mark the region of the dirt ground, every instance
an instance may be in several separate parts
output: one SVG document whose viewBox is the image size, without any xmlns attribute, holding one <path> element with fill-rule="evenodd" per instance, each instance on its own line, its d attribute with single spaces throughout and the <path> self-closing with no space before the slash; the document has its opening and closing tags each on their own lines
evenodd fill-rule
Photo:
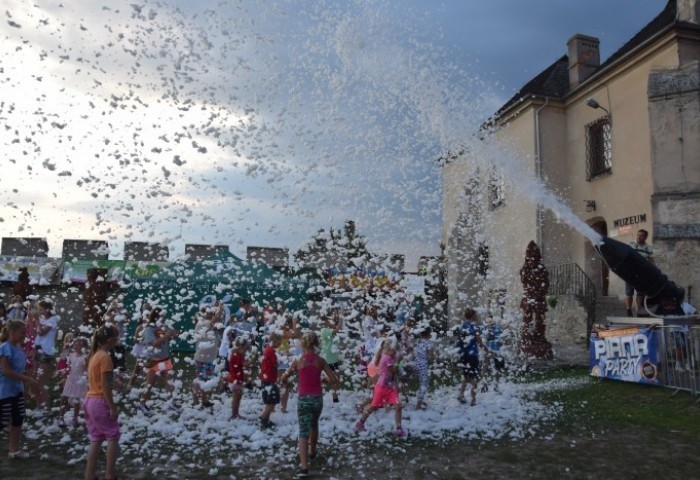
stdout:
<svg viewBox="0 0 700 480">
<path fill-rule="evenodd" d="M 417 438 L 397 439 L 390 434 L 367 442 L 354 442 L 346 448 L 331 450 L 321 442 L 318 456 L 311 465 L 312 478 L 326 479 L 522 479 L 598 479 L 602 478 L 641 479 L 658 478 L 691 480 L 700 478 L 700 455 L 696 452 L 700 441 L 700 403 L 688 393 L 673 395 L 668 390 L 625 384 L 588 381 L 584 372 L 575 374 L 583 386 L 574 391 L 544 393 L 541 401 L 562 406 L 559 418 L 534 430 L 527 438 L 514 440 L 447 439 L 432 441 Z M 297 460 L 288 453 L 294 451 L 292 441 L 285 452 L 275 451 L 249 452 L 231 451 L 231 458 L 241 457 L 237 467 L 216 465 L 214 461 L 194 462 L 183 455 L 171 457 L 161 465 L 142 464 L 141 459 L 126 455 L 119 460 L 120 479 L 231 479 L 254 478 L 285 479 L 293 478 Z M 84 460 L 66 461 L 71 457 L 57 439 L 68 434 L 76 444 L 86 443 L 85 432 L 77 430 L 56 432 L 55 443 L 43 442 L 32 460 L 7 460 L 6 434 L 0 434 L 0 479 L 78 479 L 83 477 Z M 161 467 L 160 473 L 153 475 L 153 467 Z"/>
<path fill-rule="evenodd" d="M 409 439 L 399 444 L 392 440 L 390 447 L 374 443 L 365 446 L 353 459 L 343 458 L 321 448 L 319 454 L 312 467 L 313 478 L 346 479 L 361 478 L 412 479 L 507 479 L 511 478 L 556 479 L 591 479 L 608 478 L 643 479 L 656 478 L 689 480 L 700 478 L 700 457 L 697 453 L 698 438 L 679 432 L 654 432 L 643 426 L 620 429 L 605 429 L 591 425 L 583 426 L 578 433 L 550 431 L 526 440 L 510 441 L 463 441 L 435 443 Z M 73 465 L 67 464 L 60 450 L 41 452 L 41 458 L 27 461 L 8 461 L 3 447 L 0 465 L 0 478 L 48 480 L 82 478 L 84 464 L 80 462 Z M 200 470 L 191 470 L 185 465 L 167 465 L 159 478 L 197 479 L 202 478 L 293 478 L 294 466 L 281 464 L 271 468 L 260 469 L 260 461 L 253 457 L 245 466 L 234 471 L 221 469 L 216 476 Z M 121 479 L 140 479 L 155 478 L 129 459 L 123 459 L 120 463 Z"/>
</svg>

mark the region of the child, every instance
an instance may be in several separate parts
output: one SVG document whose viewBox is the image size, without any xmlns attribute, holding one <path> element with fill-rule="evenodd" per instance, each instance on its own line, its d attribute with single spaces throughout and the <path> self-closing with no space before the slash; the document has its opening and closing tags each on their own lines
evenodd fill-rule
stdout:
<svg viewBox="0 0 700 480">
<path fill-rule="evenodd" d="M 243 392 L 243 387 L 245 383 L 245 368 L 249 367 L 249 363 L 246 359 L 246 354 L 250 346 L 245 338 L 241 337 L 235 339 L 232 347 L 229 353 L 228 364 L 228 371 L 227 382 L 229 383 L 232 394 L 232 402 L 231 419 L 242 418 L 239 411 Z"/>
<path fill-rule="evenodd" d="M 96 468 L 103 441 L 107 441 L 106 466 L 105 480 L 113 480 L 117 478 L 115 470 L 118 453 L 118 443 L 120 436 L 120 429 L 118 421 L 118 410 L 113 398 L 113 366 L 109 351 L 115 347 L 119 337 L 119 330 L 114 326 L 102 326 L 97 329 L 93 337 L 91 350 L 92 354 L 88 366 L 88 382 L 89 387 L 84 402 L 84 409 L 87 430 L 91 441 L 88 453 L 85 474 L 85 480 L 91 480 L 96 478 Z"/>
<path fill-rule="evenodd" d="M 356 426 L 356 432 L 361 432 L 365 430 L 365 423 L 370 414 L 379 409 L 387 405 L 395 407 L 395 421 L 396 425 L 395 434 L 398 437 L 404 437 L 406 434 L 401 425 L 402 419 L 402 408 L 398 393 L 398 386 L 397 377 L 398 367 L 397 365 L 400 359 L 397 354 L 398 341 L 394 336 L 382 342 L 382 348 L 378 350 L 375 359 L 375 364 L 381 355 L 379 362 L 379 377 L 375 385 L 371 406 L 362 415 Z"/>
<path fill-rule="evenodd" d="M 457 345 L 460 357 L 460 364 L 463 376 L 458 399 L 460 403 L 466 403 L 464 395 L 467 383 L 471 384 L 471 406 L 476 405 L 476 390 L 481 376 L 479 354 L 478 348 L 480 347 L 487 350 L 481 338 L 481 329 L 478 323 L 478 318 L 474 309 L 468 307 L 465 311 L 465 320 L 460 327 L 459 338 Z"/>
<path fill-rule="evenodd" d="M 144 411 L 149 411 L 146 402 L 150 398 L 152 387 L 158 378 L 162 378 L 165 384 L 165 390 L 173 397 L 174 395 L 174 388 L 170 379 L 173 373 L 173 366 L 170 356 L 169 342 L 178 336 L 178 332 L 170 328 L 164 328 L 164 315 L 161 308 L 156 307 L 151 312 L 148 322 L 145 327 L 143 333 L 143 342 L 146 347 L 146 354 L 147 360 L 145 364 L 146 372 L 146 388 L 142 394 L 138 406 L 139 410 Z M 173 398 L 168 408 L 175 410 L 179 409 Z"/>
<path fill-rule="evenodd" d="M 55 368 L 55 358 L 56 350 L 55 346 L 58 329 L 58 323 L 60 319 L 54 312 L 54 306 L 51 300 L 45 299 L 38 302 L 37 307 L 39 318 L 37 334 L 35 341 L 35 358 L 37 373 L 37 378 L 39 385 L 36 392 L 37 406 L 43 413 L 50 411 L 51 398 L 49 394 L 48 383 L 53 374 L 52 370 Z"/>
<path fill-rule="evenodd" d="M 356 411 L 360 414 L 364 411 L 365 407 L 371 403 L 373 396 L 374 387 L 378 377 L 378 371 L 379 357 L 376 355 L 381 352 L 382 348 L 381 337 L 383 326 L 376 324 L 372 324 L 372 329 L 365 337 L 364 343 L 360 348 L 360 354 L 358 372 L 361 376 L 363 384 L 363 388 L 369 389 L 369 396 L 362 401 L 362 403 L 356 405 Z"/>
<path fill-rule="evenodd" d="M 80 400 L 84 398 L 87 391 L 86 365 L 87 361 L 88 342 L 87 339 L 81 337 L 73 341 L 72 348 L 72 352 L 69 357 L 68 366 L 69 371 L 61 397 L 61 407 L 59 419 L 59 426 L 65 426 L 64 415 L 68 408 L 69 403 L 73 403 L 73 409 L 74 413 L 72 421 L 72 426 L 77 428 L 80 409 Z"/>
<path fill-rule="evenodd" d="M 343 320 L 338 309 L 335 309 L 331 318 L 325 318 L 324 325 L 320 332 L 321 338 L 321 355 L 328 364 L 332 371 L 338 376 L 341 362 L 336 342 L 336 336 L 343 327 Z M 337 387 L 333 394 L 333 401 L 338 402 Z"/>
<path fill-rule="evenodd" d="M 292 357 L 296 353 L 300 353 L 300 348 L 298 345 L 298 340 L 302 336 L 296 319 L 290 316 L 280 315 L 279 317 L 282 322 L 282 331 L 280 345 L 276 352 L 278 361 L 278 375 L 280 376 L 289 368 Z M 287 413 L 287 405 L 292 389 L 292 385 L 288 382 L 279 382 L 282 389 L 280 400 L 281 413 Z"/>
<path fill-rule="evenodd" d="M 193 406 L 197 406 L 201 400 L 201 405 L 206 408 L 214 406 L 209 400 L 209 392 L 216 387 L 219 382 L 214 363 L 218 355 L 219 346 L 219 342 L 213 329 L 212 319 L 202 317 L 195 327 L 196 332 L 195 336 L 196 348 L 194 357 L 196 372 L 196 377 L 193 382 Z"/>
<path fill-rule="evenodd" d="M 425 409 L 427 406 L 424 400 L 429 388 L 430 376 L 430 372 L 429 368 L 430 364 L 433 360 L 433 354 L 431 338 L 431 329 L 426 327 L 420 332 L 420 337 L 414 349 L 415 361 L 415 367 L 417 372 L 419 383 L 416 406 L 416 410 Z"/>
<path fill-rule="evenodd" d="M 62 342 L 62 348 L 57 360 L 56 366 L 56 370 L 54 377 L 58 378 L 59 385 L 64 385 L 69 372 L 69 358 L 73 350 L 74 334 L 69 332 L 64 335 Z"/>
<path fill-rule="evenodd" d="M 505 368 L 505 359 L 500 353 L 503 331 L 493 318 L 489 318 L 484 334 L 485 344 L 490 354 L 486 355 L 487 368 L 486 366 L 487 375 L 492 376 L 494 381 L 494 391 L 498 392 L 498 386 L 501 373 Z M 487 386 L 485 383 L 481 391 L 487 391 Z"/>
<path fill-rule="evenodd" d="M 24 322 L 19 320 L 8 320 L 0 333 L 0 431 L 9 423 L 9 444 L 8 455 L 10 459 L 22 459 L 30 457 L 28 453 L 20 449 L 21 430 L 25 416 L 24 389 L 24 383 L 36 388 L 38 381 L 23 374 L 26 366 L 26 358 L 23 348 L 26 332 L 26 326 Z"/>
<path fill-rule="evenodd" d="M 299 395 L 297 408 L 299 424 L 299 432 L 298 445 L 300 461 L 300 469 L 297 474 L 296 478 L 306 478 L 308 474 L 308 458 L 314 459 L 316 455 L 319 430 L 319 421 L 323 406 L 323 394 L 321 378 L 321 373 L 324 372 L 336 390 L 338 380 L 327 362 L 316 353 L 320 343 L 317 335 L 313 332 L 308 332 L 301 338 L 301 345 L 304 353 L 297 359 L 293 361 L 289 368 L 282 376 L 281 381 L 285 382 L 297 370 L 299 378 Z"/>
<path fill-rule="evenodd" d="M 142 317 L 133 334 L 134 342 L 131 352 L 135 359 L 133 372 L 130 380 L 128 384 L 128 388 L 132 388 L 138 375 L 143 371 L 146 354 L 146 347 L 143 342 L 143 332 L 148 319 Z"/>
<path fill-rule="evenodd" d="M 269 342 L 264 350 L 260 368 L 260 377 L 263 389 L 262 396 L 264 408 L 260 418 L 261 429 L 266 429 L 274 427 L 274 423 L 270 421 L 270 417 L 275 407 L 280 401 L 280 393 L 277 385 L 278 369 L 278 363 L 275 349 L 279 347 L 281 343 L 281 336 L 276 333 L 271 333 L 269 337 Z"/>
</svg>

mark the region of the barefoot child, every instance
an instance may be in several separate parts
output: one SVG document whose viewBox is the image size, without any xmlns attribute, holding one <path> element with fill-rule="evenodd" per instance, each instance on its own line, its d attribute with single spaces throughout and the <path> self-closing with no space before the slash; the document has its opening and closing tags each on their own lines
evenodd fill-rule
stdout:
<svg viewBox="0 0 700 480">
<path fill-rule="evenodd" d="M 26 367 L 26 358 L 23 348 L 26 332 L 25 322 L 18 320 L 8 320 L 0 333 L 0 431 L 9 424 L 9 444 L 8 455 L 10 459 L 21 459 L 28 458 L 29 454 L 25 451 L 20 449 L 20 444 L 22 427 L 25 416 L 24 389 L 24 384 L 33 387 L 37 386 L 36 380 L 23 374 Z"/>
<path fill-rule="evenodd" d="M 113 398 L 113 379 L 114 369 L 109 352 L 116 345 L 119 335 L 119 330 L 114 326 L 102 326 L 97 329 L 93 337 L 91 350 L 92 354 L 89 361 L 88 370 L 88 389 L 84 402 L 84 409 L 87 430 L 91 441 L 88 453 L 85 474 L 85 480 L 95 480 L 97 463 L 103 442 L 107 440 L 106 466 L 105 480 L 113 480 L 117 478 L 115 470 L 118 453 L 118 443 L 120 436 L 120 427 L 117 419 L 118 411 Z"/>
</svg>

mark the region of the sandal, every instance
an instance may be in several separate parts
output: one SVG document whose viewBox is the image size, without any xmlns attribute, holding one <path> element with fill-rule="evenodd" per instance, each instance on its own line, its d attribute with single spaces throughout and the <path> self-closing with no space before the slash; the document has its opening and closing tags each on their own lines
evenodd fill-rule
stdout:
<svg viewBox="0 0 700 480">
<path fill-rule="evenodd" d="M 8 452 L 8 458 L 11 459 L 27 459 L 31 456 L 30 455 L 27 451 L 19 450 L 18 451 L 12 452 Z"/>
</svg>

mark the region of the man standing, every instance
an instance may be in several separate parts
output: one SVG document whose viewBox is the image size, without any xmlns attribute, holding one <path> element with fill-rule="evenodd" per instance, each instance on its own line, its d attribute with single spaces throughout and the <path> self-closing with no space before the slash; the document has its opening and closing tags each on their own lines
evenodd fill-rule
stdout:
<svg viewBox="0 0 700 480">
<path fill-rule="evenodd" d="M 643 229 L 637 230 L 636 241 L 630 242 L 629 245 L 631 247 L 644 258 L 653 264 L 654 263 L 652 246 L 646 243 L 648 236 L 648 232 Z M 632 309 L 633 299 L 635 291 L 632 285 L 625 283 L 626 301 L 626 312 L 628 317 L 632 317 L 633 315 Z M 637 298 L 636 302 L 637 306 L 637 316 L 647 316 L 646 312 L 643 312 L 645 296 L 639 292 L 637 292 Z"/>
</svg>

